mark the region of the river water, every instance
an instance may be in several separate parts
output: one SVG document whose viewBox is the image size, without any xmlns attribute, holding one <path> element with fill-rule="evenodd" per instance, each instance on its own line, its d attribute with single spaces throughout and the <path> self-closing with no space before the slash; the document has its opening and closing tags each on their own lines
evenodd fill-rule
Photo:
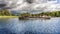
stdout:
<svg viewBox="0 0 60 34">
<path fill-rule="evenodd" d="M 60 18 L 56 18 L 46 19 L 38 19 L 40 18 L 26 20 L 20 20 L 17 18 L 10 18 L 8 19 L 0 19 L 0 34 L 59 34 L 60 32 Z"/>
</svg>

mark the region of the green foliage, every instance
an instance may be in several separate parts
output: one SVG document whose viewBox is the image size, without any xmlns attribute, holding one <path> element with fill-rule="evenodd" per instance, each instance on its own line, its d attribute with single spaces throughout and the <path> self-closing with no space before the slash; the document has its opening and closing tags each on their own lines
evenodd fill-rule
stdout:
<svg viewBox="0 0 60 34">
<path fill-rule="evenodd" d="M 54 17 L 60 17 L 60 11 L 53 11 L 51 12 L 42 12 L 41 15 L 46 15 Z"/>
<path fill-rule="evenodd" d="M 26 13 L 21 14 L 20 16 L 29 16 L 27 17 L 31 16 L 33 17 L 33 16 L 37 17 L 45 15 L 53 17 L 60 17 L 60 11 L 53 11 L 51 12 L 43 12 L 38 14 L 34 14 Z"/>
<path fill-rule="evenodd" d="M 4 10 L 0 10 L 0 16 L 10 16 L 10 14 L 9 10 L 5 9 Z"/>
<path fill-rule="evenodd" d="M 30 16 L 30 13 L 26 12 L 28 13 L 24 13 L 19 16 L 24 16 L 22 17 L 26 16 L 26 17 Z"/>
</svg>

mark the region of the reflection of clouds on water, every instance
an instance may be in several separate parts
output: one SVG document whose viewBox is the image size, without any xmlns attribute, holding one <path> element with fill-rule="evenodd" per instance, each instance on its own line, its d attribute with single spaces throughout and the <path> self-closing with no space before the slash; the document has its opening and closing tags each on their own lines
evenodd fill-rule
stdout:
<svg viewBox="0 0 60 34">
<path fill-rule="evenodd" d="M 17 19 L 17 21 L 14 19 L 8 22 L 12 22 L 7 24 L 7 28 L 11 30 L 13 32 L 17 32 L 18 33 L 24 30 L 24 27 L 21 22 L 20 24 Z M 13 20 L 14 20 L 14 21 L 13 22 Z"/>
</svg>

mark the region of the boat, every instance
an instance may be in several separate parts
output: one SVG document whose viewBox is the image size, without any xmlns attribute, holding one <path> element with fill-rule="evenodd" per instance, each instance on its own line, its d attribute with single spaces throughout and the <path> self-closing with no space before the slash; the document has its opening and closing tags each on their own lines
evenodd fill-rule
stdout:
<svg viewBox="0 0 60 34">
<path fill-rule="evenodd" d="M 42 17 L 40 18 L 46 19 L 50 19 L 50 17 Z"/>
<path fill-rule="evenodd" d="M 26 16 L 21 16 L 23 17 L 19 17 L 19 20 L 26 20 L 30 18 Z"/>
<path fill-rule="evenodd" d="M 24 20 L 25 19 L 36 18 L 48 19 L 52 18 L 51 17 L 51 16 L 42 15 L 44 16 L 38 16 L 40 17 L 35 16 L 37 17 L 31 16 L 20 16 L 19 19 L 22 20 L 20 19 Z"/>
<path fill-rule="evenodd" d="M 41 16 L 40 18 L 46 19 L 50 19 L 52 17 L 50 16 Z"/>
</svg>

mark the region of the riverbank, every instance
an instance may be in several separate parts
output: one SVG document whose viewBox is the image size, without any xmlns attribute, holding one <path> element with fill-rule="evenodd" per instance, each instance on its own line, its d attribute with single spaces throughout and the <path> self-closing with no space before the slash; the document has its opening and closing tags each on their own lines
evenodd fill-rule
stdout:
<svg viewBox="0 0 60 34">
<path fill-rule="evenodd" d="M 18 16 L 0 16 L 0 18 L 18 18 Z"/>
</svg>

